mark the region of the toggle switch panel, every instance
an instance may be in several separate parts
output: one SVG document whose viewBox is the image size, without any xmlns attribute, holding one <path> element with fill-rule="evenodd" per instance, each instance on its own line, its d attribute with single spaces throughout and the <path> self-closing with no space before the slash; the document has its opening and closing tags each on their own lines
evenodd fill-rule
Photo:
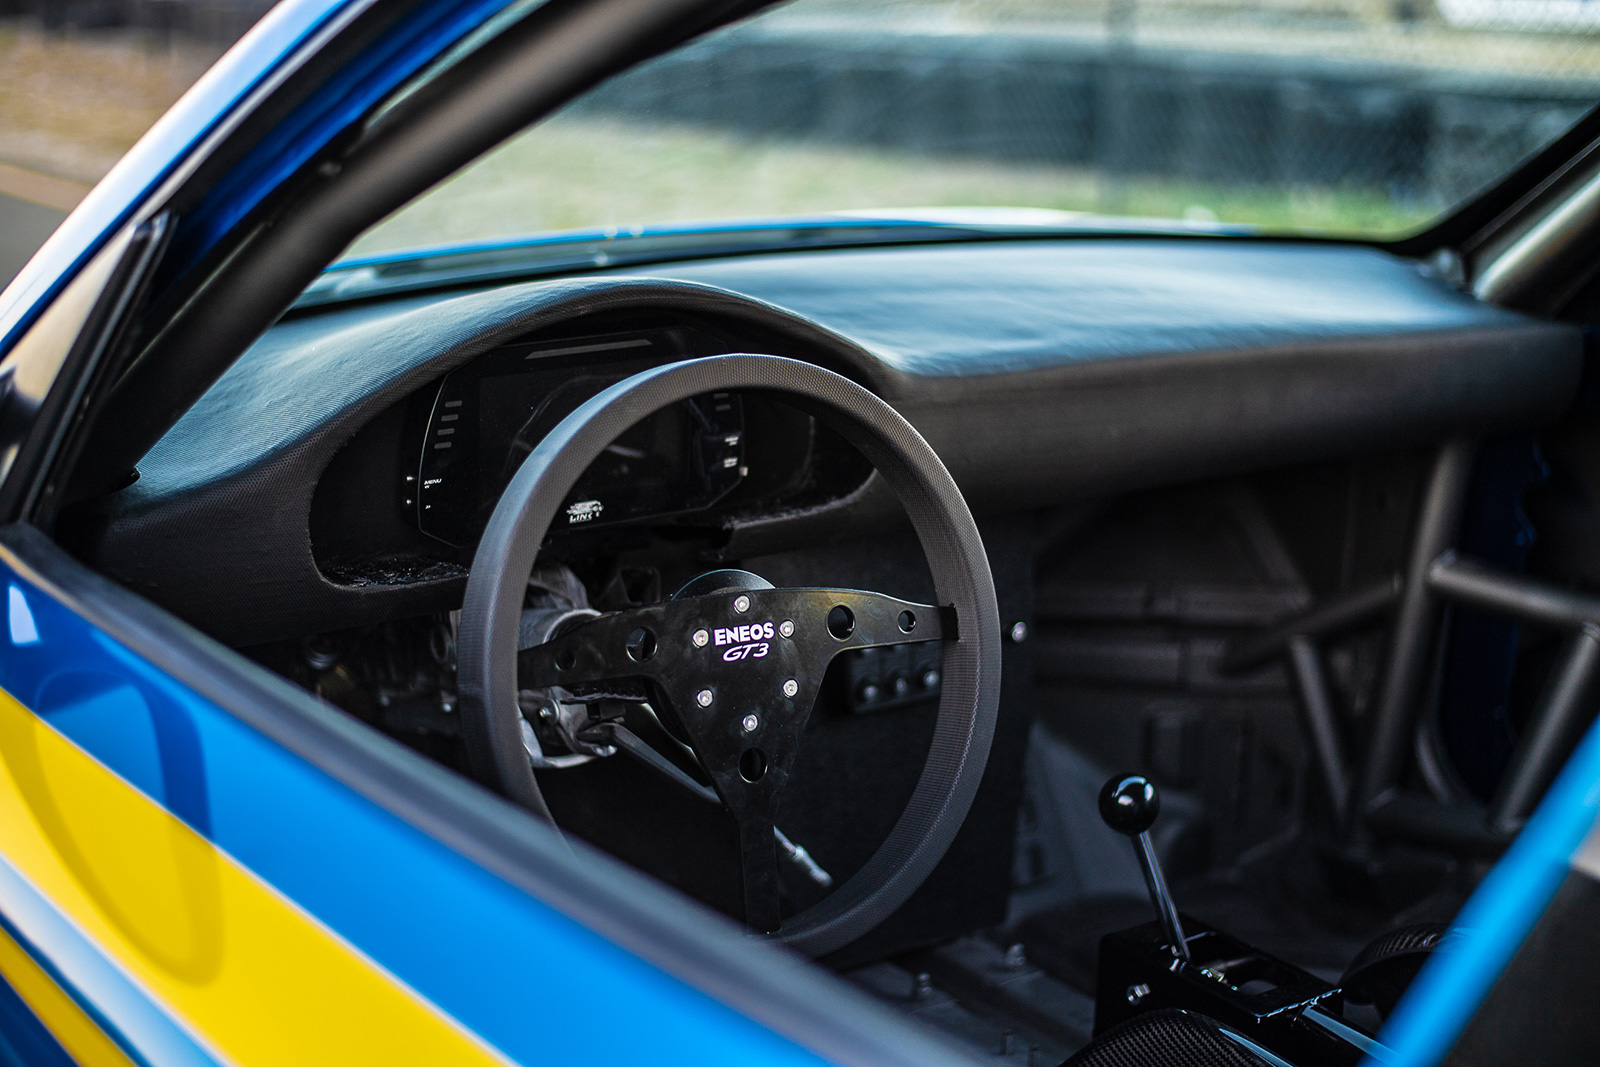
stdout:
<svg viewBox="0 0 1600 1067">
<path fill-rule="evenodd" d="M 843 656 L 846 707 L 853 713 L 865 714 L 902 707 L 937 697 L 941 691 L 942 647 L 940 642 L 931 641 L 890 647 L 858 649 Z"/>
</svg>

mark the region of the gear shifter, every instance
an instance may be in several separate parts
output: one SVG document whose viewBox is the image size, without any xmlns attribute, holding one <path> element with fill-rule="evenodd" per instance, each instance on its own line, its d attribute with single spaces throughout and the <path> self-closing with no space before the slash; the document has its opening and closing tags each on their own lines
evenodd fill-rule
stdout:
<svg viewBox="0 0 1600 1067">
<path fill-rule="evenodd" d="M 1100 940 L 1096 983 L 1094 1033 L 1098 1036 L 1140 1014 L 1177 1009 L 1215 1020 L 1263 1050 L 1259 1062 L 1346 1065 L 1387 1060 L 1387 1052 L 1369 1035 L 1340 1016 L 1342 991 L 1314 975 L 1194 920 L 1193 956 L 1147 832 L 1159 813 L 1159 795 L 1153 783 L 1139 775 L 1118 775 L 1107 782 L 1099 794 L 1099 813 L 1108 827 L 1133 839 L 1158 921 L 1107 934 Z"/>
<path fill-rule="evenodd" d="M 1099 814 L 1108 827 L 1133 839 L 1150 897 L 1169 945 L 1180 959 L 1189 963 L 1190 954 L 1177 912 L 1148 833 L 1160 811 L 1160 798 L 1155 786 L 1146 777 L 1135 775 L 1118 775 L 1107 781 L 1099 794 Z"/>
</svg>

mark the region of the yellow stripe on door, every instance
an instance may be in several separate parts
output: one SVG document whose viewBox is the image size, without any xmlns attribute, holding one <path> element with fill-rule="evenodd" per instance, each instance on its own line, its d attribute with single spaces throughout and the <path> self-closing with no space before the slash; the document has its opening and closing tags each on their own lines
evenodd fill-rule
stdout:
<svg viewBox="0 0 1600 1067">
<path fill-rule="evenodd" d="M 12 937 L 0 929 L 0 973 L 67 1052 L 82 1067 L 135 1067 L 134 1062 L 104 1032 L 99 1026 Z"/>
<path fill-rule="evenodd" d="M 237 1065 L 428 1065 L 505 1064 L 501 1055 L 171 814 L 118 776 L 0 689 L 0 853 L 214 1054 Z"/>
</svg>

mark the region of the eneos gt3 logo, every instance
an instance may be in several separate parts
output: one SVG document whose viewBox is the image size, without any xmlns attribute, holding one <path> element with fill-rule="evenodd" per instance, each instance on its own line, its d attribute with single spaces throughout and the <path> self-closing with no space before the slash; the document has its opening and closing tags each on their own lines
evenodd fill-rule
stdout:
<svg viewBox="0 0 1600 1067">
<path fill-rule="evenodd" d="M 713 630 L 713 642 L 716 647 L 730 646 L 722 655 L 723 661 L 732 662 L 747 659 L 764 658 L 770 651 L 770 640 L 776 635 L 772 622 L 755 623 L 728 628 L 717 628 Z"/>
</svg>

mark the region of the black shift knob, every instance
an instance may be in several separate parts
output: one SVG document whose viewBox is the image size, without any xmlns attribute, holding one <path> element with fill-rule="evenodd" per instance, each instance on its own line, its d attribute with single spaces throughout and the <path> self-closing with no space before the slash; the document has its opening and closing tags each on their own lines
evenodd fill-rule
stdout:
<svg viewBox="0 0 1600 1067">
<path fill-rule="evenodd" d="M 1099 795 L 1099 812 L 1106 825 L 1115 831 L 1134 838 L 1147 831 L 1153 824 L 1160 812 L 1160 797 L 1153 783 L 1139 775 L 1116 776 L 1106 782 Z"/>
</svg>

